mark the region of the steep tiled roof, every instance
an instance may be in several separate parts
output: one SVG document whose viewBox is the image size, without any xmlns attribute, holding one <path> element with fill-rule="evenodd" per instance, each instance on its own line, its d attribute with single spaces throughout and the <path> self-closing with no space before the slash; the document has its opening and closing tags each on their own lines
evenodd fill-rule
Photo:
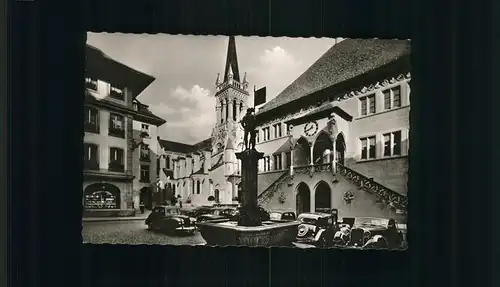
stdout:
<svg viewBox="0 0 500 287">
<path fill-rule="evenodd" d="M 111 58 L 99 49 L 87 44 L 86 49 L 86 72 L 88 76 L 94 76 L 111 83 L 120 87 L 128 87 L 132 90 L 134 97 L 138 95 L 156 79 L 151 76 L 127 66 Z"/>
<path fill-rule="evenodd" d="M 406 40 L 362 39 L 346 39 L 332 47 L 325 53 L 300 76 L 286 88 L 277 96 L 266 104 L 259 110 L 258 114 L 261 114 L 289 103 L 316 92 L 354 78 L 386 65 L 410 54 L 410 41 Z"/>
<path fill-rule="evenodd" d="M 181 153 L 189 153 L 193 151 L 193 146 L 182 143 L 177 142 L 158 139 L 160 146 L 164 149 L 168 151 L 176 152 Z"/>
</svg>

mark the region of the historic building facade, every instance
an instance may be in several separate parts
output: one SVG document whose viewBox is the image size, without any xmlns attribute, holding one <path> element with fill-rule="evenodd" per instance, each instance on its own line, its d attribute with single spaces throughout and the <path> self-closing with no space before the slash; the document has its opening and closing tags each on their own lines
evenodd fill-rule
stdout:
<svg viewBox="0 0 500 287">
<path fill-rule="evenodd" d="M 276 97 L 263 106 L 256 114 L 259 125 L 257 150 L 265 153 L 265 158 L 260 162 L 259 187 L 259 203 L 267 209 L 282 208 L 294 210 L 298 213 L 335 208 L 339 209 L 340 216 L 360 216 L 393 217 L 405 221 L 407 202 L 407 181 L 409 137 L 410 83 L 410 41 L 369 39 L 368 40 L 346 39 L 332 47 L 299 77 Z"/>
<path fill-rule="evenodd" d="M 189 145 L 163 140 L 159 140 L 162 147 L 161 166 L 165 171 L 162 175 L 161 181 L 186 203 L 197 205 L 216 203 L 237 203 L 238 190 L 237 185 L 240 179 L 240 165 L 236 157 L 235 153 L 242 150 L 243 144 L 243 130 L 239 122 L 246 111 L 249 94 L 246 74 L 241 77 L 239 69 L 234 36 L 229 37 L 225 70 L 223 76 L 217 75 L 215 86 L 216 90 L 214 115 L 216 122 L 210 138 L 194 145 Z"/>
<path fill-rule="evenodd" d="M 135 118 L 143 122 L 161 125 L 164 121 L 151 113 L 139 108 L 134 109 L 135 98 L 149 85 L 154 81 L 153 77 L 132 69 L 112 59 L 96 48 L 88 45 L 86 52 L 86 95 L 84 112 L 85 116 L 84 125 L 85 129 L 84 140 L 84 171 L 83 194 L 82 202 L 84 207 L 84 216 L 125 216 L 135 214 L 134 198 L 136 194 L 134 187 L 134 179 L 136 175 L 134 161 L 136 148 L 143 145 L 143 138 L 134 139 Z"/>
</svg>

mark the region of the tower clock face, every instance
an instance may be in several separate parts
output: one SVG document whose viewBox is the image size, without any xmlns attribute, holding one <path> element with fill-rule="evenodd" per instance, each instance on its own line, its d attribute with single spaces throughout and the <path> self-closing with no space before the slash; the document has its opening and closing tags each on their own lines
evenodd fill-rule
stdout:
<svg viewBox="0 0 500 287">
<path fill-rule="evenodd" d="M 318 123 L 315 121 L 311 121 L 313 122 L 308 122 L 304 127 L 304 132 L 306 136 L 313 136 L 318 130 Z"/>
</svg>

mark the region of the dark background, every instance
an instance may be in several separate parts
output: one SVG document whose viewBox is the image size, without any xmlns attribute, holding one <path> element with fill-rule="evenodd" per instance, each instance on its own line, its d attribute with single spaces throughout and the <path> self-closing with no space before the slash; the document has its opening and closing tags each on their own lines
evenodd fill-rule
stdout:
<svg viewBox="0 0 500 287">
<path fill-rule="evenodd" d="M 495 160 L 500 158 L 497 145 L 498 93 L 494 88 L 498 73 L 499 25 L 493 25 L 495 9 L 492 3 L 422 0 L 367 1 L 295 0 L 88 0 L 37 0 L 30 2 L 8 1 L 10 14 L 8 58 L 9 94 L 8 174 L 11 229 L 9 234 L 11 283 L 20 286 L 196 286 L 377 286 L 487 286 L 491 284 L 494 267 L 486 268 L 500 252 L 493 250 L 496 213 L 491 212 L 500 191 L 494 184 Z M 412 39 L 412 80 L 409 237 L 410 250 L 404 252 L 238 248 L 81 245 L 81 207 L 83 115 L 84 92 L 85 34 L 87 30 L 95 32 L 222 34 L 311 37 L 368 37 Z"/>
</svg>

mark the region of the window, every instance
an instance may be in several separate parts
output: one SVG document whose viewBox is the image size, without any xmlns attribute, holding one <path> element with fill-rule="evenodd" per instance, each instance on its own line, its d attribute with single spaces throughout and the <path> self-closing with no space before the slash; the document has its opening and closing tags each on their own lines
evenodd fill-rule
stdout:
<svg viewBox="0 0 500 287">
<path fill-rule="evenodd" d="M 86 80 L 86 88 L 90 89 L 94 91 L 98 91 L 98 80 L 94 78 L 90 77 L 87 77 Z"/>
<path fill-rule="evenodd" d="M 223 113 L 223 101 L 220 101 L 220 109 L 221 111 L 220 118 L 222 124 L 224 122 Z"/>
<path fill-rule="evenodd" d="M 124 138 L 125 136 L 125 129 L 124 118 L 122 115 L 111 113 L 110 116 L 109 131 L 109 135 L 117 137 L 121 137 Z"/>
<path fill-rule="evenodd" d="M 137 111 L 139 110 L 138 103 L 134 102 L 133 104 L 133 108 L 136 112 Z"/>
<path fill-rule="evenodd" d="M 226 98 L 226 104 L 225 115 L 225 119 L 228 120 L 229 120 L 229 112 L 228 105 L 228 101 Z"/>
<path fill-rule="evenodd" d="M 384 139 L 384 156 L 394 156 L 401 155 L 401 131 L 395 131 L 397 132 L 387 133 L 383 135 Z"/>
<path fill-rule="evenodd" d="M 145 124 L 142 124 L 141 127 L 141 137 L 149 137 L 149 125 Z"/>
<path fill-rule="evenodd" d="M 270 128 L 268 127 L 264 128 L 263 129 L 263 140 L 266 141 L 270 140 Z"/>
<path fill-rule="evenodd" d="M 201 186 L 199 181 L 197 181 L 197 186 L 196 193 L 199 194 L 201 193 Z"/>
<path fill-rule="evenodd" d="M 397 86 L 383 91 L 384 99 L 384 109 L 387 110 L 395 108 L 401 107 L 401 86 Z"/>
<path fill-rule="evenodd" d="M 160 175 L 161 164 L 161 160 L 160 157 L 158 157 L 156 163 L 156 176 L 159 177 Z"/>
<path fill-rule="evenodd" d="M 240 103 L 239 109 L 240 113 L 242 112 L 243 108 L 243 103 Z"/>
<path fill-rule="evenodd" d="M 279 124 L 275 124 L 274 127 L 274 137 L 277 138 L 278 138 L 282 136 L 281 123 Z"/>
<path fill-rule="evenodd" d="M 270 156 L 267 156 L 266 159 L 265 171 L 270 171 L 271 169 L 271 160 Z"/>
<path fill-rule="evenodd" d="M 140 182 L 147 183 L 151 182 L 150 181 L 150 166 L 148 165 L 140 165 Z"/>
<path fill-rule="evenodd" d="M 273 156 L 274 164 L 274 170 L 281 170 L 282 168 L 282 156 L 281 154 L 277 154 Z"/>
<path fill-rule="evenodd" d="M 260 134 L 260 132 L 258 129 L 256 132 L 256 142 L 259 143 L 260 141 L 260 136 L 259 138 Z"/>
<path fill-rule="evenodd" d="M 233 100 L 233 121 L 236 121 L 237 119 L 236 115 L 237 113 L 237 104 L 236 100 Z"/>
<path fill-rule="evenodd" d="M 376 136 L 373 136 L 369 137 L 361 138 L 361 159 L 374 159 L 376 156 Z"/>
<path fill-rule="evenodd" d="M 123 172 L 124 170 L 124 150 L 119 148 L 110 148 L 110 153 L 109 170 Z"/>
<path fill-rule="evenodd" d="M 109 96 L 112 98 L 123 101 L 124 100 L 125 100 L 124 94 L 123 90 L 115 86 L 111 85 L 110 92 Z"/>
<path fill-rule="evenodd" d="M 145 144 L 142 144 L 140 150 L 140 159 L 141 161 L 145 161 L 149 162 L 150 160 L 150 152 L 149 145 Z"/>
<path fill-rule="evenodd" d="M 288 135 L 289 133 L 289 129 L 290 127 L 288 126 L 290 125 L 285 123 L 285 134 Z"/>
<path fill-rule="evenodd" d="M 84 167 L 85 169 L 94 170 L 98 170 L 99 168 L 98 150 L 98 146 L 94 144 L 84 143 Z"/>
<path fill-rule="evenodd" d="M 286 164 L 285 168 L 288 169 L 290 168 L 291 164 L 291 152 L 288 152 L 284 155 L 286 155 Z"/>
<path fill-rule="evenodd" d="M 370 95 L 360 98 L 361 107 L 360 108 L 361 115 L 364 116 L 370 114 L 372 114 L 376 112 L 375 99 L 375 95 L 373 94 L 371 95 Z"/>
<path fill-rule="evenodd" d="M 88 106 L 86 107 L 85 108 L 85 130 L 86 132 L 99 133 L 99 112 L 97 108 Z"/>
<path fill-rule="evenodd" d="M 168 156 L 166 156 L 166 168 L 169 169 L 170 169 L 171 164 L 170 163 L 170 157 Z"/>
</svg>

